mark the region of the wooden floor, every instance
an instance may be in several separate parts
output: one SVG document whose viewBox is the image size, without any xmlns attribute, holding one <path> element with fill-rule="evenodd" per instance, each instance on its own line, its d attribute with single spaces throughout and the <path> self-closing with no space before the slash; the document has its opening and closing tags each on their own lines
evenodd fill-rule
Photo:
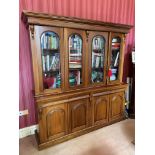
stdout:
<svg viewBox="0 0 155 155">
<path fill-rule="evenodd" d="M 26 137 L 22 139 L 20 139 L 19 144 L 20 146 L 19 155 L 134 155 L 135 150 L 134 145 L 132 142 L 134 138 L 134 126 L 135 128 L 134 122 L 135 124 L 134 119 L 129 119 L 122 121 L 106 127 L 100 129 L 89 133 L 85 135 L 75 138 L 66 142 L 64 142 L 40 151 L 37 150 L 37 146 L 34 135 Z"/>
</svg>

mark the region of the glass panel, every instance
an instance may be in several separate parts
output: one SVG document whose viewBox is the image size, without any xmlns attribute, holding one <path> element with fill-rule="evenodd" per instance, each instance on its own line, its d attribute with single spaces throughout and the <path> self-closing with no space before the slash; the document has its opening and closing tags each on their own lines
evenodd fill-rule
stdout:
<svg viewBox="0 0 155 155">
<path fill-rule="evenodd" d="M 105 43 L 105 39 L 101 36 L 95 36 L 92 41 L 92 66 L 91 81 L 93 83 L 99 82 L 103 82 L 104 68 L 104 59 Z"/>
<path fill-rule="evenodd" d="M 59 42 L 59 38 L 57 34 L 53 32 L 47 31 L 48 32 L 44 32 L 41 37 L 41 43 L 42 55 L 42 59 L 43 77 L 43 81 L 44 89 L 49 89 L 60 88 L 61 84 L 60 69 L 60 55 Z"/>
<path fill-rule="evenodd" d="M 112 45 L 111 58 L 111 62 L 110 66 L 111 72 L 110 81 L 112 81 L 117 80 L 118 76 L 119 62 L 120 48 L 121 39 L 118 37 L 116 37 L 112 39 Z"/>
<path fill-rule="evenodd" d="M 69 84 L 70 86 L 74 86 L 82 84 L 82 40 L 80 36 L 76 34 L 74 34 L 69 37 Z"/>
</svg>

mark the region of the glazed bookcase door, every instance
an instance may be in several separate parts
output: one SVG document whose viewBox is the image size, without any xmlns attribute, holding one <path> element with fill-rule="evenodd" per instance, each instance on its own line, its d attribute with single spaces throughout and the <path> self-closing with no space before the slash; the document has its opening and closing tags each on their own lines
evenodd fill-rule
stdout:
<svg viewBox="0 0 155 155">
<path fill-rule="evenodd" d="M 89 38 L 88 42 L 89 46 L 88 51 L 89 49 L 89 80 L 89 84 L 94 85 L 102 85 L 106 84 L 106 73 L 107 55 L 108 37 L 108 33 L 106 32 L 95 32 L 89 31 L 88 34 Z"/>
<path fill-rule="evenodd" d="M 123 62 L 124 58 L 123 57 L 124 43 L 124 39 L 123 34 L 117 33 L 110 33 L 110 43 L 109 52 L 108 67 L 107 76 L 108 80 L 107 80 L 109 85 L 110 84 L 121 83 L 122 81 Z"/>
<path fill-rule="evenodd" d="M 36 56 L 38 63 L 39 64 L 34 66 L 36 67 L 37 66 L 38 68 L 34 73 L 38 74 L 38 80 L 39 88 L 38 88 L 40 92 L 48 93 L 49 92 L 60 92 L 63 90 L 64 86 L 64 79 L 63 75 L 64 69 L 64 64 L 62 46 L 63 31 L 61 28 L 49 27 L 39 26 L 35 26 L 36 42 Z"/>
<path fill-rule="evenodd" d="M 65 59 L 66 71 L 67 71 L 65 76 L 66 78 L 67 88 L 72 89 L 80 88 L 84 86 L 85 84 L 85 60 L 86 62 L 85 57 L 86 52 L 85 43 L 85 31 L 78 30 L 74 29 L 65 29 L 65 38 L 66 54 L 65 52 L 66 57 Z"/>
</svg>

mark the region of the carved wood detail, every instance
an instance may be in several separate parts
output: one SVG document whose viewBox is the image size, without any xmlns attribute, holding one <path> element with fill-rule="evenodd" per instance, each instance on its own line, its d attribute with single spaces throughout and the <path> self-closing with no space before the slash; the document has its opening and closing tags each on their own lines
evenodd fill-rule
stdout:
<svg viewBox="0 0 155 155">
<path fill-rule="evenodd" d="M 60 109 L 54 108 L 56 109 L 51 109 L 53 110 L 49 111 L 46 117 L 47 134 L 47 137 L 49 137 L 62 133 L 66 132 L 65 131 L 65 111 L 64 109 Z"/>
<path fill-rule="evenodd" d="M 30 25 L 29 27 L 31 34 L 32 39 L 34 39 L 34 25 Z"/>
</svg>

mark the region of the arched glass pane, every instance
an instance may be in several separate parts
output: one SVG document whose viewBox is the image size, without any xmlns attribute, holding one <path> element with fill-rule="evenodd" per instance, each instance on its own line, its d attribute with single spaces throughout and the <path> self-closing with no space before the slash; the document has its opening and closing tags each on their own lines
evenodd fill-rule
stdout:
<svg viewBox="0 0 155 155">
<path fill-rule="evenodd" d="M 69 38 L 69 84 L 70 86 L 74 86 L 82 84 L 82 40 L 80 35 L 76 34 L 72 34 Z"/>
<path fill-rule="evenodd" d="M 61 84 L 60 69 L 60 56 L 59 41 L 59 37 L 55 32 L 47 31 L 48 32 L 44 32 L 41 37 L 41 41 L 42 57 L 42 61 L 43 77 L 43 81 L 44 89 L 51 89 L 60 88 Z"/>
<path fill-rule="evenodd" d="M 121 38 L 119 37 L 115 37 L 112 39 L 112 43 L 111 58 L 111 62 L 110 67 L 112 74 L 110 77 L 110 81 L 113 81 L 118 79 L 118 74 L 119 64 L 120 50 Z"/>
<path fill-rule="evenodd" d="M 92 67 L 91 82 L 94 83 L 103 82 L 104 76 L 103 78 L 104 72 L 104 60 L 105 44 L 105 39 L 101 36 L 95 36 L 92 41 Z"/>
</svg>

